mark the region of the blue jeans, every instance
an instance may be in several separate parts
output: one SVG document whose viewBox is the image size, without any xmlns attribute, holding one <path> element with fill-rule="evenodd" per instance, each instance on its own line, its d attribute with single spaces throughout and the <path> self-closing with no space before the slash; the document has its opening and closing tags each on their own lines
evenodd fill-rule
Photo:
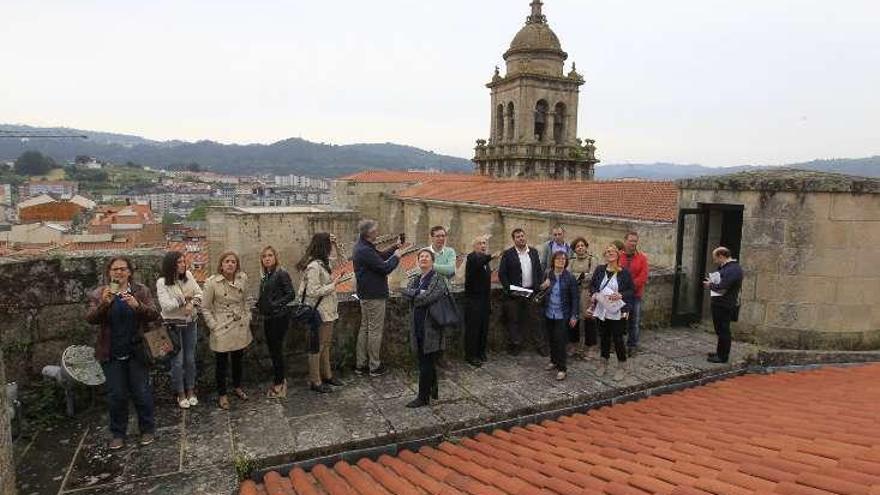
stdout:
<svg viewBox="0 0 880 495">
<path fill-rule="evenodd" d="M 129 398 L 134 402 L 138 418 L 140 434 L 153 433 L 155 429 L 154 408 L 148 369 L 140 360 L 133 357 L 126 360 L 113 359 L 101 364 L 106 377 L 107 394 L 110 420 L 110 430 L 114 438 L 126 438 L 129 412 Z"/>
<path fill-rule="evenodd" d="M 637 347 L 639 343 L 640 331 L 640 319 L 641 305 L 642 301 L 641 298 L 634 298 L 633 306 L 629 312 L 627 346 L 630 347 Z"/>
<path fill-rule="evenodd" d="M 198 331 L 196 322 L 191 322 L 184 326 L 175 327 L 175 331 L 179 331 L 181 350 L 171 359 L 171 380 L 174 390 L 179 394 L 183 394 L 185 390 L 191 390 L 194 388 L 196 376 L 196 366 L 195 355 Z"/>
</svg>

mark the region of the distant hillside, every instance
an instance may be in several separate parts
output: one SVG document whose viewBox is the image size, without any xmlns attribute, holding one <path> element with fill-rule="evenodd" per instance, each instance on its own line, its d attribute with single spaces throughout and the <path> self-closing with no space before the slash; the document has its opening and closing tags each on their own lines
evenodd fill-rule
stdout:
<svg viewBox="0 0 880 495">
<path fill-rule="evenodd" d="M 213 171 L 244 174 L 262 173 L 294 174 L 333 177 L 368 169 L 382 169 L 403 170 L 411 168 L 430 168 L 453 172 L 469 172 L 473 170 L 472 163 L 466 159 L 438 154 L 410 146 L 389 143 L 371 144 L 332 145 L 291 138 L 271 144 L 226 145 L 210 141 L 189 142 L 181 141 L 152 141 L 137 136 L 62 128 L 42 128 L 0 124 L 0 131 L 17 131 L 87 135 L 90 139 L 35 139 L 28 141 L 16 139 L 0 139 L 0 161 L 15 159 L 24 151 L 33 149 L 49 155 L 61 163 L 72 160 L 78 155 L 90 155 L 102 160 L 117 163 L 133 162 L 159 168 L 195 162 Z M 710 167 L 694 164 L 655 163 L 651 164 L 618 164 L 598 165 L 596 172 L 597 179 L 636 178 L 668 180 L 706 175 L 715 175 L 735 172 L 761 166 Z M 786 165 L 791 167 L 880 178 L 880 155 L 868 158 L 821 160 Z"/>
<path fill-rule="evenodd" d="M 448 171 L 467 172 L 473 170 L 470 160 L 439 154 L 413 147 L 389 143 L 377 144 L 332 145 L 291 138 L 271 144 L 227 145 L 210 141 L 189 142 L 177 141 L 157 142 L 135 136 L 62 128 L 40 128 L 0 124 L 1 131 L 49 132 L 76 135 L 87 135 L 90 139 L 34 139 L 26 141 L 8 138 L 0 139 L 0 160 L 13 160 L 26 150 L 37 150 L 61 162 L 72 160 L 78 155 L 90 155 L 102 160 L 117 163 L 133 162 L 149 166 L 163 168 L 178 164 L 197 163 L 213 171 L 246 174 L 257 173 L 297 174 L 333 177 L 371 168 L 402 170 L 412 168 L 433 168 Z"/>
<path fill-rule="evenodd" d="M 765 166 L 748 165 L 728 167 L 708 167 L 700 165 L 683 165 L 667 163 L 657 163 L 653 164 L 617 164 L 599 165 L 596 170 L 596 179 L 638 178 L 662 180 L 670 180 L 708 175 L 718 175 L 737 172 L 750 169 L 769 168 Z M 880 177 L 880 155 L 867 158 L 850 159 L 816 160 L 810 162 L 787 164 L 786 167 L 838 173 L 869 177 Z"/>
</svg>

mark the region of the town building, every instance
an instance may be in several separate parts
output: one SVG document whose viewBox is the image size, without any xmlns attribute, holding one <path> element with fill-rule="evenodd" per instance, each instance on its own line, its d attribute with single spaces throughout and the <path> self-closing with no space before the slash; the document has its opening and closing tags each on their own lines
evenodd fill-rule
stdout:
<svg viewBox="0 0 880 495">
<path fill-rule="evenodd" d="M 114 239 L 125 239 L 139 246 L 155 246 L 164 245 L 165 239 L 161 223 L 157 221 L 148 204 L 134 204 L 133 205 L 111 206 L 100 206 L 97 210 L 94 217 L 88 225 L 87 232 L 91 234 L 113 234 Z"/>
<path fill-rule="evenodd" d="M 18 221 L 22 223 L 53 222 L 70 225 L 77 217 L 81 218 L 98 205 L 93 201 L 80 195 L 76 195 L 68 199 L 62 200 L 57 199 L 47 194 L 42 194 L 19 203 L 17 207 Z"/>
<path fill-rule="evenodd" d="M 568 54 L 562 50 L 560 40 L 549 26 L 540 0 L 533 0 L 525 25 L 515 36 L 503 57 L 507 65 L 504 76 L 498 67 L 487 86 L 491 91 L 490 133 L 488 139 L 478 139 L 474 159 L 476 173 L 487 176 L 526 179 L 592 180 L 596 162 L 594 140 L 577 138 L 579 101 L 579 88 L 586 82 L 573 63 L 569 72 L 565 73 L 565 64 Z"/>
<path fill-rule="evenodd" d="M 78 183 L 74 181 L 62 181 L 32 181 L 26 182 L 20 186 L 19 191 L 20 199 L 25 199 L 43 194 L 51 194 L 62 198 L 71 197 L 78 193 Z"/>
</svg>

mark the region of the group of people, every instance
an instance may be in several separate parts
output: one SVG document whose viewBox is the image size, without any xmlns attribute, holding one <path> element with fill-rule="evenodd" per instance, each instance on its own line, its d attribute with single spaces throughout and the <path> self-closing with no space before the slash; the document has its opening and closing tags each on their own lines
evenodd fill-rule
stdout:
<svg viewBox="0 0 880 495">
<path fill-rule="evenodd" d="M 303 275 L 299 289 L 295 292 L 290 274 L 280 266 L 278 252 L 270 245 L 262 249 L 259 292 L 254 305 L 248 294 L 248 276 L 241 268 L 241 261 L 237 253 L 229 250 L 220 254 L 216 271 L 201 287 L 187 268 L 185 256 L 179 252 L 168 252 L 163 258 L 160 277 L 156 282 L 157 304 L 148 288 L 134 279 L 135 265 L 127 256 L 112 256 L 105 268 L 105 283 L 91 294 L 86 321 L 99 326 L 95 355 L 106 376 L 112 450 L 123 448 L 127 434 L 129 401 L 133 402 L 137 413 L 141 446 L 154 442 L 155 420 L 145 335 L 160 321 L 174 342 L 176 351 L 170 361 L 171 382 L 180 408 L 187 409 L 200 404 L 195 392 L 196 372 L 197 314 L 201 313 L 209 335 L 209 346 L 215 356 L 215 376 L 218 408 L 230 408 L 228 385 L 231 377 L 232 396 L 244 402 L 249 398 L 242 386 L 242 364 L 244 351 L 253 341 L 251 330 L 252 306 L 261 316 L 272 367 L 273 380 L 266 393 L 269 398 L 282 398 L 288 394 L 284 356 L 284 342 L 290 323 L 290 304 L 296 299 L 315 310 L 317 316 L 309 346 L 309 387 L 316 392 L 325 393 L 344 384 L 333 374 L 330 362 L 333 327 L 338 318 L 336 286 L 341 277 L 332 275 L 330 262 L 336 240 L 332 234 L 320 233 L 313 236 L 304 256 L 295 267 Z"/>
<path fill-rule="evenodd" d="M 233 250 L 220 253 L 215 273 L 200 287 L 188 269 L 183 253 L 168 252 L 162 262 L 162 276 L 156 281 L 157 306 L 148 288 L 134 280 L 135 265 L 125 256 L 112 257 L 106 266 L 105 284 L 92 292 L 87 321 L 100 326 L 95 353 L 107 377 L 112 450 L 125 446 L 129 401 L 135 402 L 142 445 L 153 443 L 155 427 L 154 410 L 143 335 L 154 322 L 161 321 L 180 347 L 170 362 L 171 380 L 180 408 L 186 409 L 199 404 L 195 390 L 196 374 L 197 313 L 202 315 L 214 356 L 217 405 L 224 410 L 230 408 L 229 380 L 233 397 L 243 402 L 249 398 L 242 386 L 242 362 L 245 349 L 254 341 L 251 332 L 252 306 L 261 317 L 274 377 L 266 392 L 268 398 L 284 398 L 288 393 L 283 345 L 291 322 L 291 304 L 313 309 L 307 334 L 309 389 L 322 394 L 344 385 L 334 374 L 330 361 L 334 324 L 339 318 L 337 292 L 340 276 L 333 274 L 332 262 L 341 258 L 334 234 L 315 233 L 302 259 L 294 266 L 301 276 L 296 290 L 290 274 L 279 265 L 279 254 L 271 245 L 263 248 L 260 255 L 260 282 L 255 304 L 248 295 L 248 275 L 242 271 L 240 258 Z M 638 249 L 639 235 L 634 231 L 603 249 L 601 262 L 589 252 L 589 242 L 581 236 L 566 244 L 563 226 L 552 229 L 552 238 L 538 249 L 529 245 L 523 228 L 511 231 L 512 247 L 490 255 L 487 236 L 478 236 L 465 260 L 463 316 L 458 310 L 449 291 L 456 272 L 456 251 L 447 245 L 448 233 L 442 225 L 430 228 L 430 245 L 417 251 L 417 269 L 401 292 L 411 306 L 410 342 L 419 364 L 418 395 L 406 407 L 423 407 L 439 397 L 436 364 L 446 346 L 450 328 L 464 326 L 465 359 L 476 368 L 486 362 L 493 260 L 499 259 L 497 273 L 502 288 L 508 352 L 517 355 L 527 342 L 549 360 L 546 367 L 559 380 L 567 379 L 567 359 L 574 357 L 593 360 L 599 347 L 596 371 L 601 376 L 608 374 L 612 344 L 619 364 L 612 379 L 623 380 L 628 360 L 639 348 L 641 298 L 648 278 L 648 258 Z M 357 336 L 355 374 L 379 377 L 388 371 L 381 359 L 387 300 L 391 294 L 387 277 L 397 268 L 403 254 L 408 251 L 403 233 L 385 250 L 378 249 L 379 225 L 371 219 L 358 224 L 358 239 L 351 255 L 362 322 Z M 726 361 L 729 351 L 729 309 L 738 287 L 730 272 L 705 286 L 727 296 L 713 300 L 713 316 L 718 315 L 719 347 L 710 359 Z"/>
</svg>

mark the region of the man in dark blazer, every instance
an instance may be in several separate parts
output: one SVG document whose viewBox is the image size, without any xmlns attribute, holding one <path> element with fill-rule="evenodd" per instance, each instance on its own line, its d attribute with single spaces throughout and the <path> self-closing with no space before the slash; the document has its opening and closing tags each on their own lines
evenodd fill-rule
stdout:
<svg viewBox="0 0 880 495">
<path fill-rule="evenodd" d="M 504 291 L 504 302 L 503 306 L 508 330 L 508 351 L 514 355 L 519 354 L 525 339 L 531 340 L 541 356 L 548 356 L 547 344 L 543 341 L 537 328 L 537 306 L 511 289 L 511 285 L 533 290 L 538 290 L 544 279 L 544 274 L 541 267 L 540 256 L 535 248 L 528 246 L 524 229 L 517 228 L 512 231 L 511 235 L 514 245 L 503 253 L 501 259 L 498 270 L 499 279 Z"/>
</svg>

